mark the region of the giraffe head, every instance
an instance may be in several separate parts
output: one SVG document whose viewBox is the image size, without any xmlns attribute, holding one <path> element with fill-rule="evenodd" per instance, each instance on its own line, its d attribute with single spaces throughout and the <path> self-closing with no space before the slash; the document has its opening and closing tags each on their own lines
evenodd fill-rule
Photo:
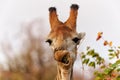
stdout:
<svg viewBox="0 0 120 80">
<path fill-rule="evenodd" d="M 76 30 L 76 22 L 78 10 L 79 6 L 75 4 L 74 4 L 72 5 L 71 6 L 70 15 L 67 21 L 65 22 L 63 22 L 59 21 L 58 17 L 57 16 L 57 11 L 55 7 L 50 7 L 49 10 L 49 18 L 51 29 L 51 30 L 46 41 L 47 42 L 48 42 L 54 53 L 54 56 L 55 60 L 61 63 L 66 65 L 70 64 L 70 60 L 73 65 L 73 63 L 76 58 L 77 52 L 77 46 L 83 38 L 85 35 L 85 33 L 77 33 Z"/>
</svg>

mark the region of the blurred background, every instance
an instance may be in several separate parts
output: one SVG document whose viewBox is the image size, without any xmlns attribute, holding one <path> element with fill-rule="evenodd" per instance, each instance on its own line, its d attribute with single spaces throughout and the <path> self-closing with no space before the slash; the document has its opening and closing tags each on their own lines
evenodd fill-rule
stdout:
<svg viewBox="0 0 120 80">
<path fill-rule="evenodd" d="M 96 42 L 96 40 L 97 32 L 102 31 L 100 32 L 104 32 L 104 37 L 108 40 L 109 40 L 113 41 L 113 45 L 119 45 L 120 43 L 120 12 L 120 1 L 118 0 L 65 0 L 0 0 L 0 80 L 54 80 L 54 79 L 56 75 L 56 62 L 54 61 L 52 52 L 49 46 L 45 41 L 48 34 L 50 30 L 48 10 L 49 7 L 53 6 L 57 8 L 57 10 L 58 16 L 61 21 L 66 21 L 69 15 L 70 7 L 73 3 L 77 4 L 80 6 L 78 14 L 77 25 L 77 31 L 80 32 L 86 32 L 86 36 L 83 42 L 79 47 L 78 53 L 78 57 L 75 63 L 74 68 L 74 78 L 75 80 L 79 80 L 83 78 L 82 74 L 81 63 L 79 55 L 80 52 L 85 51 L 86 47 L 86 46 L 90 46 L 95 49 L 102 54 L 99 54 L 107 59 L 107 54 L 104 54 L 106 51 L 102 44 L 98 44 L 102 41 Z M 85 72 L 85 80 L 93 80 L 93 75 L 90 73 L 93 72 L 93 69 L 86 68 Z"/>
</svg>

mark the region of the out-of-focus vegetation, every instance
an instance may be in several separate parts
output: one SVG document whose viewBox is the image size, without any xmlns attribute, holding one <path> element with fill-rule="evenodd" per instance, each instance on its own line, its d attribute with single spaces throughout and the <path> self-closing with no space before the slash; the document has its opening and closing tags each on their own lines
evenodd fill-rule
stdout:
<svg viewBox="0 0 120 80">
<path fill-rule="evenodd" d="M 108 42 L 110 41 L 104 40 L 102 36 L 103 32 L 99 32 L 96 40 L 97 41 L 101 39 L 104 41 L 103 44 L 104 46 L 108 46 L 109 47 L 108 50 L 108 54 L 109 60 L 115 59 L 113 60 L 115 60 L 112 64 L 110 61 L 107 65 L 105 62 L 106 62 L 105 59 L 100 56 L 99 53 L 95 52 L 95 50 L 90 48 L 91 47 L 87 47 L 86 52 L 82 52 L 80 56 L 81 57 L 83 70 L 84 72 L 84 65 L 86 65 L 86 66 L 95 68 L 97 67 L 100 69 L 95 71 L 94 72 L 95 77 L 94 80 L 120 80 L 120 57 L 119 59 L 120 55 L 120 47 L 118 46 L 119 47 L 113 46 L 113 45 L 112 41 Z"/>
<path fill-rule="evenodd" d="M 45 48 L 43 44 L 44 41 L 43 36 L 39 35 L 42 33 L 39 27 L 44 26 L 42 25 L 40 20 L 36 20 L 24 26 L 22 26 L 22 29 L 17 36 L 17 38 L 21 40 L 22 43 L 21 50 L 19 53 L 15 53 L 12 49 L 13 49 L 12 45 L 9 41 L 7 42 L 2 43 L 1 46 L 4 54 L 6 55 L 7 59 L 7 70 L 2 67 L 2 65 L 1 64 L 0 73 L 0 80 L 54 80 L 56 73 L 56 69 L 54 60 L 52 58 L 52 53 L 46 53 L 51 51 L 47 50 L 45 50 Z M 15 55 L 13 57 L 13 54 L 17 54 Z"/>
</svg>

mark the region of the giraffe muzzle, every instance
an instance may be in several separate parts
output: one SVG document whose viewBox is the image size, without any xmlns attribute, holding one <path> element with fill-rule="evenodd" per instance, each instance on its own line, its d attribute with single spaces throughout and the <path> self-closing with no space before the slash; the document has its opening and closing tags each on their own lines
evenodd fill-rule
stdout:
<svg viewBox="0 0 120 80">
<path fill-rule="evenodd" d="M 56 50 L 54 54 L 54 57 L 56 61 L 61 62 L 66 64 L 70 62 L 69 61 L 68 59 L 70 58 L 70 53 L 68 51 L 64 50 Z"/>
</svg>

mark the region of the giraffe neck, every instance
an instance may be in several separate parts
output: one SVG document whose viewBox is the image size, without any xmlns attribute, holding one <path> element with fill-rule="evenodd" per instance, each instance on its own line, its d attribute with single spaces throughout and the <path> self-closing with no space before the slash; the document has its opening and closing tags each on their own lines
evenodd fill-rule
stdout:
<svg viewBox="0 0 120 80">
<path fill-rule="evenodd" d="M 71 68 L 67 70 L 62 67 L 59 65 L 57 65 L 57 75 L 56 80 L 73 80 L 73 74 L 72 76 L 73 72 L 73 67 L 71 67 Z"/>
</svg>

